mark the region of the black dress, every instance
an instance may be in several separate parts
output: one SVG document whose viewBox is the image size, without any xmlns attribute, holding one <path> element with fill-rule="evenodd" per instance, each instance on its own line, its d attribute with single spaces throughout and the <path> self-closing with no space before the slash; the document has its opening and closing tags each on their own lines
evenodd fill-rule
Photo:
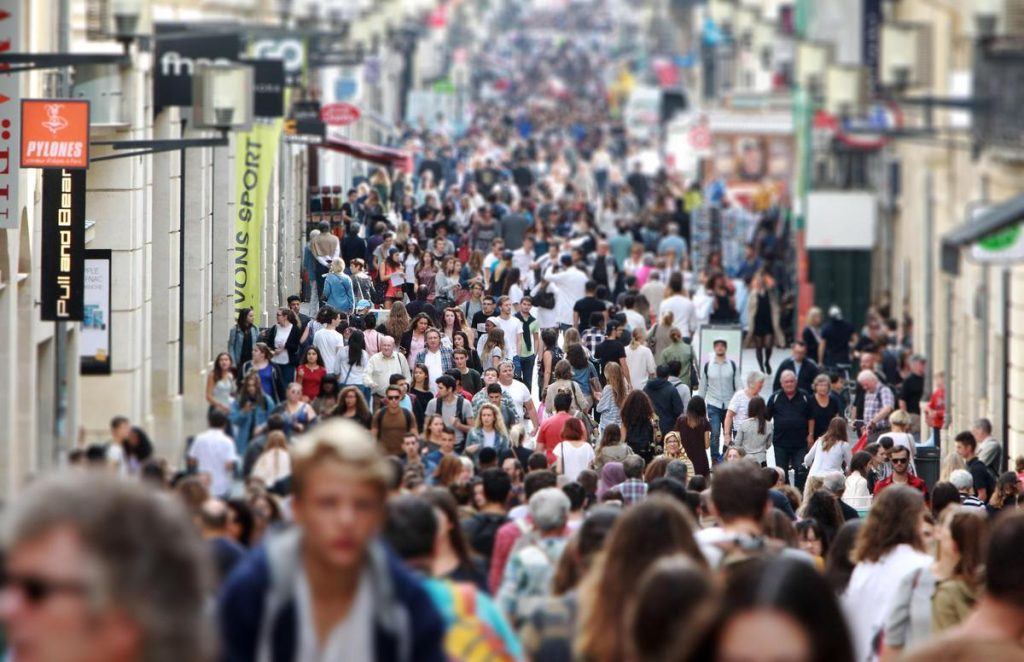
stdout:
<svg viewBox="0 0 1024 662">
<path fill-rule="evenodd" d="M 727 293 L 724 295 L 715 295 L 716 306 L 709 316 L 709 321 L 713 323 L 727 324 L 737 322 L 739 318 L 738 312 L 734 308 L 730 299 L 730 295 Z"/>
<path fill-rule="evenodd" d="M 754 328 L 754 335 L 760 337 L 768 336 L 774 334 L 774 327 L 772 322 L 771 305 L 769 292 L 757 293 L 757 300 L 753 326 Z"/>
</svg>

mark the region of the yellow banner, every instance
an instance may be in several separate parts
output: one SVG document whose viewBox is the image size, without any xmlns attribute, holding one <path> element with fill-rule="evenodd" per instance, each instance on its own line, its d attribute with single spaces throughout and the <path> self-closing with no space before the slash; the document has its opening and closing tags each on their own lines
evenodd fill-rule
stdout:
<svg viewBox="0 0 1024 662">
<path fill-rule="evenodd" d="M 254 308 L 258 320 L 262 312 L 261 272 L 263 267 L 262 234 L 264 220 L 268 203 L 268 196 L 282 124 L 280 119 L 267 123 L 254 124 L 250 131 L 236 135 L 236 192 L 235 202 L 233 290 L 236 315 L 244 308 Z"/>
</svg>

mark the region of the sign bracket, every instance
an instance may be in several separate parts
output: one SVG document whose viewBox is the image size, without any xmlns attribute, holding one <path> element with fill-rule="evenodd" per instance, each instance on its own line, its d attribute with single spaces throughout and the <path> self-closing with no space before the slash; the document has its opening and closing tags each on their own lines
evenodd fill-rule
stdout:
<svg viewBox="0 0 1024 662">
<path fill-rule="evenodd" d="M 228 146 L 229 140 L 226 131 L 222 131 L 221 136 L 216 138 L 172 139 L 154 140 L 92 141 L 91 145 L 108 146 L 116 150 L 132 150 L 126 153 L 112 154 L 91 158 L 89 162 L 97 162 L 181 150 L 191 148 Z"/>
</svg>

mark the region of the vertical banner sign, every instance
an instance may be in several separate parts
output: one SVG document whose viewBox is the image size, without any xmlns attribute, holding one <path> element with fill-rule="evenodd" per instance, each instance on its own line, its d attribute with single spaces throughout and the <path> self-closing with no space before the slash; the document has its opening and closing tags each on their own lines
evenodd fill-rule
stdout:
<svg viewBox="0 0 1024 662">
<path fill-rule="evenodd" d="M 236 134 L 236 171 L 233 282 L 234 304 L 236 313 L 245 308 L 252 308 L 258 311 L 262 310 L 261 295 L 262 250 L 261 237 L 264 218 L 268 204 L 268 195 L 282 124 L 279 119 L 269 123 L 256 123 L 250 131 Z"/>
<path fill-rule="evenodd" d="M 84 254 L 86 170 L 44 169 L 42 180 L 41 257 L 41 319 L 49 321 L 81 321 L 83 317 Z"/>
<path fill-rule="evenodd" d="M 79 339 L 80 369 L 81 374 L 110 374 L 111 370 L 110 340 L 111 336 L 111 250 L 86 250 L 85 254 L 83 287 L 83 317 Z"/>
<path fill-rule="evenodd" d="M 0 229 L 16 229 L 19 224 L 20 215 L 18 194 L 19 172 L 19 147 L 17 141 L 20 134 L 20 88 L 18 75 L 5 72 L 10 65 L 0 65 Z M 21 0 L 0 0 L 0 52 L 20 52 L 20 40 L 21 32 L 19 28 L 22 4 Z"/>
<path fill-rule="evenodd" d="M 862 62 L 867 71 L 870 98 L 877 98 L 879 91 L 880 37 L 880 33 L 883 17 L 882 13 L 881 0 L 863 0 L 862 29 Z"/>
</svg>

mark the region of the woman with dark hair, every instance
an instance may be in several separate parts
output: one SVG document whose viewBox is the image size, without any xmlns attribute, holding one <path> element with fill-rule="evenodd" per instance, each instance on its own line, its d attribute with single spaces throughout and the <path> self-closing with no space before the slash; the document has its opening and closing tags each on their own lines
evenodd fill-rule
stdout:
<svg viewBox="0 0 1024 662">
<path fill-rule="evenodd" d="M 331 415 L 351 419 L 364 426 L 365 428 L 370 429 L 371 425 L 371 416 L 365 399 L 361 390 L 354 386 L 348 386 L 342 388 L 338 404 L 334 411 Z"/>
<path fill-rule="evenodd" d="M 153 445 L 145 431 L 139 427 L 133 426 L 130 430 L 124 448 L 124 461 L 130 474 L 137 475 L 140 471 L 142 467 L 153 454 Z"/>
<path fill-rule="evenodd" d="M 1003 510 L 1014 510 L 1018 508 L 1018 502 L 1021 492 L 1021 484 L 1016 472 L 1012 471 L 1008 471 L 999 476 L 996 482 L 995 489 L 986 507 L 989 514 L 993 516 L 998 514 Z"/>
<path fill-rule="evenodd" d="M 854 656 L 850 635 L 836 599 L 822 576 L 811 564 L 787 556 L 765 555 L 737 565 L 726 576 L 717 618 L 702 642 L 694 646 L 690 633 L 685 629 L 674 651 L 664 659 L 681 660 L 788 660 L 808 662 L 853 662 L 864 658 Z"/>
<path fill-rule="evenodd" d="M 389 309 L 396 303 L 401 302 L 404 295 L 403 289 L 404 279 L 404 267 L 402 253 L 398 247 L 393 246 L 388 249 L 386 257 L 380 264 L 378 270 L 378 279 L 382 284 L 384 291 L 383 296 L 384 308 Z"/>
<path fill-rule="evenodd" d="M 225 352 L 218 354 L 208 375 L 207 380 L 206 399 L 211 409 L 218 409 L 225 413 L 229 413 L 231 404 L 237 391 L 237 378 L 231 354 Z"/>
<path fill-rule="evenodd" d="M 706 573 L 707 564 L 695 539 L 696 524 L 682 505 L 667 497 L 656 495 L 631 506 L 620 515 L 606 543 L 605 552 L 594 564 L 580 586 L 580 628 L 576 654 L 593 662 L 617 662 L 625 658 L 629 636 L 622 614 L 630 612 L 637 599 L 636 579 L 660 559 L 677 554 L 685 555 Z"/>
<path fill-rule="evenodd" d="M 749 400 L 747 411 L 748 418 L 738 426 L 736 434 L 733 441 L 735 446 L 745 451 L 748 457 L 766 467 L 766 461 L 767 449 L 771 447 L 773 438 L 773 422 L 766 419 L 767 411 L 765 400 L 758 395 Z"/>
<path fill-rule="evenodd" d="M 432 321 L 430 317 L 427 313 L 418 313 L 412 320 L 409 329 L 399 337 L 400 341 L 399 344 L 402 352 L 410 359 L 414 359 L 425 347 L 425 334 L 432 325 Z"/>
<path fill-rule="evenodd" d="M 553 380 L 553 374 L 554 366 L 566 356 L 563 351 L 558 345 L 558 329 L 545 329 L 541 331 L 541 341 L 543 345 L 540 360 L 541 364 L 540 379 L 539 385 L 541 397 L 544 398 L 545 392 L 548 386 Z"/>
<path fill-rule="evenodd" d="M 937 482 L 931 490 L 930 498 L 932 514 L 936 519 L 940 518 L 945 509 L 950 506 L 960 506 L 960 492 L 951 482 Z"/>
<path fill-rule="evenodd" d="M 605 427 L 596 450 L 593 465 L 596 471 L 600 471 L 605 464 L 611 462 L 621 463 L 627 456 L 633 453 L 632 449 L 626 444 L 622 442 L 622 434 L 620 426 L 614 422 Z"/>
<path fill-rule="evenodd" d="M 926 509 L 921 491 L 906 486 L 893 485 L 878 494 L 859 533 L 851 558 L 856 564 L 842 603 L 850 626 L 857 659 L 863 660 L 880 653 L 878 646 L 899 583 L 893 579 L 929 566 L 933 559 L 924 552 L 921 528 Z"/>
<path fill-rule="evenodd" d="M 234 437 L 239 457 L 244 457 L 249 441 L 265 432 L 267 420 L 275 405 L 273 399 L 262 390 L 261 377 L 255 372 L 251 372 L 244 377 L 238 396 L 232 404 L 230 419 L 235 432 Z"/>
<path fill-rule="evenodd" d="M 285 382 L 279 365 L 272 362 L 273 355 L 271 348 L 265 343 L 259 342 L 254 345 L 252 358 L 248 363 L 244 364 L 240 373 L 240 379 L 244 380 L 251 372 L 256 372 L 260 381 L 262 390 L 276 403 L 283 399 Z"/>
<path fill-rule="evenodd" d="M 517 309 L 524 295 L 521 281 L 522 279 L 520 269 L 516 267 L 510 267 L 505 273 L 500 295 L 508 296 L 514 307 Z"/>
<path fill-rule="evenodd" d="M 300 341 L 302 333 L 298 319 L 293 311 L 289 308 L 280 308 L 277 313 L 277 321 L 268 331 L 268 345 L 271 349 L 273 354 L 272 361 L 281 370 L 282 386 L 289 384 L 294 380 L 295 369 L 298 365 L 300 360 Z"/>
<path fill-rule="evenodd" d="M 311 402 L 319 395 L 321 383 L 328 372 L 318 349 L 313 346 L 309 346 L 304 353 L 304 363 L 296 369 L 296 382 L 300 384 L 302 391 L 302 400 L 307 403 Z"/>
<path fill-rule="evenodd" d="M 357 388 L 362 394 L 365 402 L 370 402 L 371 394 L 370 388 L 364 384 L 364 375 L 369 362 L 369 354 L 366 350 L 364 337 L 362 331 L 352 330 L 349 336 L 346 346 L 338 351 L 336 371 L 340 378 L 339 384 L 343 388 L 351 386 Z"/>
<path fill-rule="evenodd" d="M 259 338 L 259 330 L 255 323 L 255 314 L 252 308 L 243 308 L 239 312 L 236 324 L 230 331 L 228 345 L 228 352 L 232 359 L 233 365 L 240 366 L 246 363 L 252 359 L 252 351 Z"/>
<path fill-rule="evenodd" d="M 737 324 L 739 320 L 739 314 L 736 308 L 736 297 L 734 288 L 724 274 L 720 272 L 715 272 L 708 278 L 706 288 L 708 293 L 712 298 L 712 305 L 709 318 L 710 324 Z"/>
<path fill-rule="evenodd" d="M 653 424 L 654 411 L 649 398 L 643 391 L 633 390 L 627 395 L 621 410 L 621 422 L 624 440 L 633 452 L 648 462 L 655 456 L 654 423 Z"/>
<path fill-rule="evenodd" d="M 694 395 L 687 405 L 686 412 L 676 420 L 675 430 L 679 435 L 683 448 L 693 463 L 695 473 L 706 478 L 710 476 L 710 470 L 706 450 L 710 445 L 711 426 L 707 416 L 707 409 L 704 399 L 698 395 Z"/>
<path fill-rule="evenodd" d="M 486 576 L 482 561 L 474 556 L 467 542 L 459 519 L 457 502 L 448 489 L 432 488 L 425 491 L 424 498 L 429 501 L 439 515 L 438 521 L 439 525 L 435 547 L 432 576 L 459 582 L 472 582 L 482 591 L 487 591 Z"/>
<path fill-rule="evenodd" d="M 830 491 L 820 488 L 807 495 L 799 514 L 802 518 L 815 520 L 821 528 L 824 536 L 823 545 L 825 553 L 839 529 L 845 521 L 837 498 Z"/>
<path fill-rule="evenodd" d="M 845 592 L 854 569 L 855 565 L 850 557 L 860 529 L 863 525 L 864 519 L 858 518 L 847 522 L 840 528 L 831 545 L 825 561 L 825 577 L 836 596 L 840 596 Z"/>
<path fill-rule="evenodd" d="M 805 517 L 797 521 L 795 525 L 800 549 L 813 556 L 819 567 L 823 567 L 824 559 L 827 554 L 829 538 L 821 524 L 814 518 Z"/>
<path fill-rule="evenodd" d="M 960 623 L 973 608 L 981 588 L 981 574 L 988 534 L 988 518 L 978 509 L 955 506 L 945 510 L 937 526 L 937 552 L 934 563 L 909 574 L 900 580 L 886 623 L 884 640 L 887 659 L 896 659 L 906 649 L 931 639 L 935 634 Z"/>
<path fill-rule="evenodd" d="M 228 511 L 227 524 L 228 537 L 248 549 L 252 545 L 255 525 L 255 518 L 250 504 L 244 499 L 230 499 L 225 502 Z"/>
<path fill-rule="evenodd" d="M 858 451 L 851 458 L 843 496 L 843 501 L 849 506 L 865 511 L 871 502 L 871 495 L 868 489 L 868 478 L 874 458 L 871 453 L 864 451 Z"/>
<path fill-rule="evenodd" d="M 429 377 L 429 372 L 426 366 L 422 363 L 413 365 L 412 374 L 412 378 L 409 388 L 408 394 L 412 400 L 414 417 L 416 417 L 418 429 L 423 429 L 426 408 L 431 399 L 433 399 L 433 394 L 430 388 Z"/>
<path fill-rule="evenodd" d="M 337 381 L 337 376 L 333 374 L 326 374 L 321 382 L 320 389 L 317 398 L 311 403 L 318 416 L 322 417 L 330 415 L 337 406 L 339 401 L 339 391 Z"/>
</svg>

